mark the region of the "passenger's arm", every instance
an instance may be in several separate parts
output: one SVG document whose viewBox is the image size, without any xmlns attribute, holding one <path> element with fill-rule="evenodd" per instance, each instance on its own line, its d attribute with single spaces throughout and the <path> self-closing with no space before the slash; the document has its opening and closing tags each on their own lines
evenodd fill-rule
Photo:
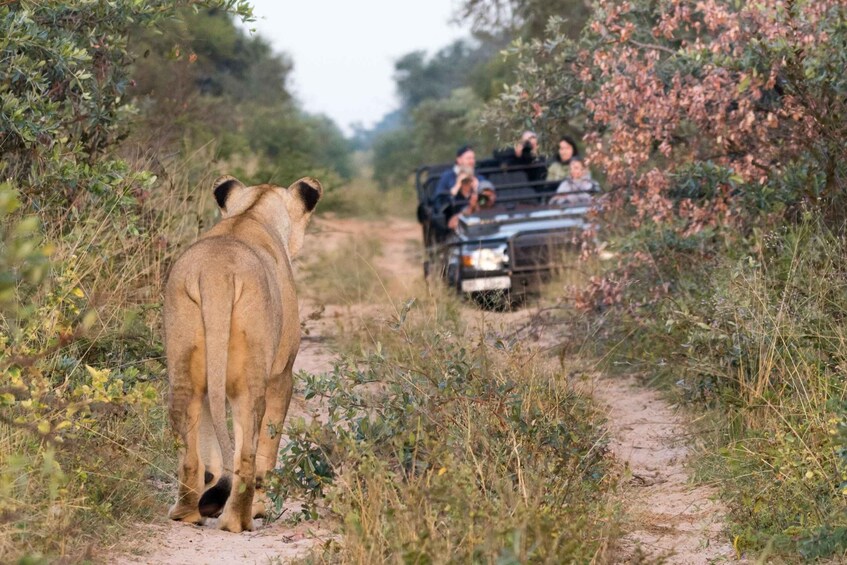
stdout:
<svg viewBox="0 0 847 565">
<path fill-rule="evenodd" d="M 464 173 L 459 173 L 456 178 L 455 184 L 450 188 L 450 194 L 455 197 L 458 193 L 463 180 L 470 177 L 475 184 L 477 182 L 475 177 L 472 175 L 467 175 Z M 474 188 L 475 191 L 475 185 Z"/>
<path fill-rule="evenodd" d="M 451 206 L 451 199 L 448 193 L 443 193 L 443 192 L 435 195 L 433 202 L 433 213 L 444 216 L 448 213 Z"/>
<path fill-rule="evenodd" d="M 437 186 L 436 185 L 434 200 L 438 198 L 442 194 L 450 192 L 451 188 L 449 184 L 449 175 L 445 172 L 439 179 Z"/>
</svg>

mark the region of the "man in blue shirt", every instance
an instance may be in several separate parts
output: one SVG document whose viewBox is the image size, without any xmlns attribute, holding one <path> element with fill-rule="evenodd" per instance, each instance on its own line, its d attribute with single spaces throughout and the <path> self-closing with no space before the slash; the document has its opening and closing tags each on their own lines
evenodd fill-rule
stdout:
<svg viewBox="0 0 847 565">
<path fill-rule="evenodd" d="M 458 214 L 470 205 L 472 208 L 476 205 L 479 189 L 479 183 L 485 178 L 474 173 L 475 165 L 475 154 L 471 146 L 466 145 L 459 148 L 456 153 L 456 161 L 454 167 L 444 172 L 439 180 L 434 197 L 434 210 L 444 211 L 447 227 L 452 230 L 456 228 L 458 221 Z"/>
</svg>

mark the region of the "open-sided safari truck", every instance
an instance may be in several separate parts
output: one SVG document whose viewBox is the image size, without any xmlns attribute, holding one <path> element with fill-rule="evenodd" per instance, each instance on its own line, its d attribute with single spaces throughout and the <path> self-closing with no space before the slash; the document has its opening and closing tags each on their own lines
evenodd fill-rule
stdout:
<svg viewBox="0 0 847 565">
<path fill-rule="evenodd" d="M 577 204 L 555 204 L 550 201 L 560 183 L 543 180 L 529 181 L 538 175 L 531 167 L 491 168 L 477 168 L 476 173 L 483 176 L 493 184 L 496 190 L 496 200 L 493 206 L 470 215 L 461 216 L 456 231 L 447 227 L 446 209 L 437 210 L 435 192 L 441 174 L 453 165 L 424 165 L 416 171 L 416 188 L 419 201 L 417 215 L 421 224 L 425 249 L 424 276 L 441 276 L 449 286 L 486 304 L 502 303 L 504 299 L 511 301 L 539 292 L 543 283 L 547 282 L 556 271 L 567 267 L 575 258 L 582 241 L 583 231 L 590 227 L 586 214 L 592 205 L 590 193 Z"/>
</svg>

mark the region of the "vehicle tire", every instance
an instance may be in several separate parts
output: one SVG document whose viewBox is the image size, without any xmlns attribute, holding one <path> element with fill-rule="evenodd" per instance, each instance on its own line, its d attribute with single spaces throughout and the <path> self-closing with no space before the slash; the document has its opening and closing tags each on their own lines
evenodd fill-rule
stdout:
<svg viewBox="0 0 847 565">
<path fill-rule="evenodd" d="M 457 291 L 461 291 L 461 285 L 459 269 L 456 265 L 450 264 L 449 263 L 446 265 L 445 276 L 446 280 L 449 287 L 455 288 Z"/>
</svg>

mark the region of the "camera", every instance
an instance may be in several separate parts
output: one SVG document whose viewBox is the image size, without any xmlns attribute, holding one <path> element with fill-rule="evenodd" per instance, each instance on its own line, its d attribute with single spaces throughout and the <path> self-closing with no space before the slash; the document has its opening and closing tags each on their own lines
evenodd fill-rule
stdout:
<svg viewBox="0 0 847 565">
<path fill-rule="evenodd" d="M 526 156 L 531 154 L 533 150 L 533 144 L 528 140 L 524 142 L 522 150 L 522 155 Z"/>
<path fill-rule="evenodd" d="M 484 193 L 479 194 L 478 199 L 477 201 L 479 206 L 484 208 L 488 206 L 491 200 L 490 195 L 486 192 L 482 192 Z"/>
</svg>

